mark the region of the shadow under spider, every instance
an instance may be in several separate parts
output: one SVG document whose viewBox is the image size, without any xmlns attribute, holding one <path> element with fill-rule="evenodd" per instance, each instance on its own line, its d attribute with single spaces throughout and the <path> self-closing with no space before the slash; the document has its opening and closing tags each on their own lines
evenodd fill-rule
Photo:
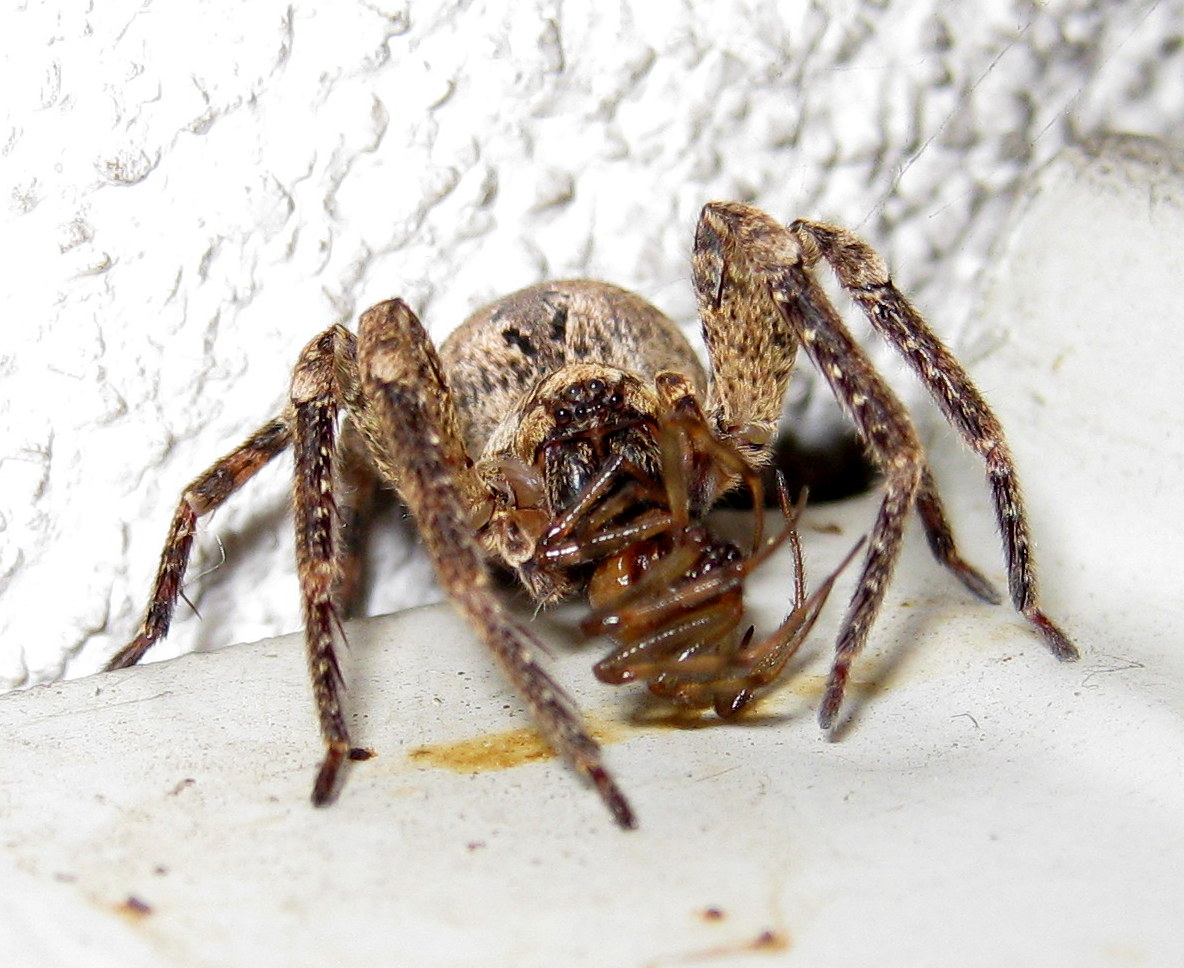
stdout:
<svg viewBox="0 0 1184 968">
<path fill-rule="evenodd" d="M 865 493 L 875 485 L 880 475 L 867 455 L 865 447 L 853 430 L 845 428 L 828 436 L 819 443 L 808 444 L 790 430 L 782 426 L 775 441 L 773 462 L 764 473 L 765 507 L 777 507 L 777 474 L 783 475 L 789 494 L 796 495 L 807 489 L 810 505 L 839 501 Z M 725 498 L 719 507 L 747 510 L 753 506 L 751 496 L 746 490 L 739 490 Z"/>
</svg>

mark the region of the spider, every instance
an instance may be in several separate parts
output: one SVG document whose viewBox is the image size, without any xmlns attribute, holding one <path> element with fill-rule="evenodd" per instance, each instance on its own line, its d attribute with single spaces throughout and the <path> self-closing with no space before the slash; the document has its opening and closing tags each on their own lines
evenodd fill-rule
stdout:
<svg viewBox="0 0 1184 968">
<path fill-rule="evenodd" d="M 361 316 L 357 335 L 335 324 L 306 345 L 295 367 L 288 407 L 186 487 L 173 518 L 145 617 L 136 637 L 110 660 L 108 669 L 131 666 L 169 630 L 198 519 L 211 512 L 281 451 L 293 447 L 296 545 L 310 673 L 325 749 L 311 798 L 321 806 L 337 797 L 351 753 L 338 663 L 339 611 L 358 593 L 363 520 L 378 486 L 393 487 L 413 515 L 442 585 L 524 700 L 543 736 L 598 792 L 621 827 L 634 826 L 634 816 L 573 705 L 536 660 L 538 642 L 507 613 L 491 575 L 494 564 L 509 569 L 542 604 L 582 592 L 594 609 L 583 627 L 615 642 L 595 672 L 607 682 L 641 681 L 676 702 L 732 715 L 779 677 L 816 617 L 834 575 L 805 596 L 793 513 L 781 488 L 787 528 L 771 542 L 756 534 L 748 552 L 715 535 L 702 519 L 727 492 L 747 486 L 759 508 L 760 472 L 767 464 L 796 354 L 800 347 L 826 380 L 882 475 L 882 498 L 836 647 L 818 719 L 825 731 L 834 725 L 851 667 L 885 598 L 910 511 L 918 511 L 933 555 L 981 600 L 1002 601 L 990 582 L 961 558 L 911 416 L 852 337 L 813 273 L 825 262 L 877 331 L 911 364 L 945 416 L 985 463 L 1006 562 L 1011 600 L 1061 661 L 1078 658 L 1076 646 L 1040 608 L 1027 524 L 1014 465 L 1000 425 L 962 367 L 891 281 L 881 257 L 844 228 L 802 219 L 785 225 L 747 204 L 714 201 L 703 208 L 694 240 L 693 279 L 710 365 L 710 379 L 676 325 L 637 295 L 604 283 L 576 280 L 529 287 L 473 314 L 437 351 L 413 312 L 400 299 L 377 304 Z M 753 628 L 740 633 L 744 577 L 787 539 L 796 547 L 793 607 L 781 627 L 755 641 Z"/>
</svg>

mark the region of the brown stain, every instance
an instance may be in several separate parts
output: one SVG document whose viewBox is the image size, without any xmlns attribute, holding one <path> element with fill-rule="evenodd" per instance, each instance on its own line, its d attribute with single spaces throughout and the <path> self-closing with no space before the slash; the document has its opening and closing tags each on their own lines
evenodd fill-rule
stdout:
<svg viewBox="0 0 1184 968">
<path fill-rule="evenodd" d="M 130 895 L 123 901 L 115 906 L 116 912 L 132 920 L 142 920 L 153 913 L 153 907 L 135 895 Z"/>
<path fill-rule="evenodd" d="M 787 951 L 791 946 L 789 935 L 784 931 L 773 929 L 765 929 L 749 939 L 704 949 L 685 956 L 687 962 L 708 961 L 743 954 L 769 954 Z"/>
<path fill-rule="evenodd" d="M 666 966 L 708 963 L 747 954 L 775 954 L 788 951 L 792 945 L 789 933 L 779 929 L 767 928 L 748 938 L 680 953 L 663 956 L 646 963 L 646 968 L 658 968 Z M 707 921 L 721 921 L 724 917 L 724 912 L 717 908 L 708 908 L 700 912 L 700 917 Z"/>
<path fill-rule="evenodd" d="M 448 743 L 427 744 L 409 750 L 406 755 L 411 764 L 469 774 L 511 769 L 555 757 L 555 753 L 533 726 L 472 736 Z M 692 730 L 727 727 L 729 723 L 709 711 L 677 708 L 648 696 L 643 696 L 631 715 L 615 709 L 612 714 L 585 717 L 590 733 L 602 745 L 621 741 L 636 733 L 657 730 Z M 828 680 L 823 676 L 799 677 L 776 692 L 789 692 L 812 701 L 821 700 Z M 848 699 L 865 699 L 883 692 L 888 686 L 882 681 L 853 679 L 848 682 L 846 692 Z M 771 715 L 765 703 L 776 698 L 775 693 L 768 697 L 760 697 L 733 722 L 754 724 Z M 351 759 L 369 759 L 373 751 L 351 750 Z"/>
<path fill-rule="evenodd" d="M 762 952 L 781 951 L 789 950 L 790 944 L 789 938 L 785 933 L 773 930 L 764 930 L 748 945 L 749 950 Z"/>
<path fill-rule="evenodd" d="M 532 726 L 485 734 L 449 743 L 424 745 L 410 750 L 407 755 L 413 763 L 463 773 L 476 773 L 510 769 L 553 757 L 557 755 Z M 627 730 L 615 723 L 605 722 L 590 724 L 590 734 L 601 744 L 620 741 L 625 737 Z"/>
<path fill-rule="evenodd" d="M 406 757 L 415 765 L 469 774 L 511 769 L 555 757 L 555 753 L 533 726 L 472 736 L 448 743 L 427 744 L 409 750 Z M 727 728 L 728 723 L 709 711 L 681 709 L 643 695 L 632 715 L 616 710 L 611 714 L 586 716 L 590 734 L 602 745 L 621 741 L 636 733 L 656 730 L 694 730 L 710 728 Z M 823 675 L 797 678 L 776 692 L 788 692 L 812 701 L 821 700 L 828 680 Z M 848 682 L 846 692 L 848 699 L 864 699 L 877 695 L 888 686 L 882 681 L 853 679 Z M 768 714 L 766 701 L 776 699 L 776 693 L 768 697 L 760 697 L 734 721 L 756 723 Z M 368 750 L 351 751 L 351 759 L 368 759 L 372 752 Z"/>
</svg>

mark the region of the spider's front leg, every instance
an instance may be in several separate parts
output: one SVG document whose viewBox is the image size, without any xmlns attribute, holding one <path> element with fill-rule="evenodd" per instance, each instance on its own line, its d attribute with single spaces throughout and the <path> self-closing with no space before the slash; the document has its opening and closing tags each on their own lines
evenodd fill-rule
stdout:
<svg viewBox="0 0 1184 968">
<path fill-rule="evenodd" d="M 552 747 L 595 787 L 621 827 L 634 826 L 632 810 L 602 763 L 599 746 L 588 734 L 572 702 L 534 659 L 540 645 L 506 613 L 495 591 L 472 523 L 474 507 L 488 496 L 464 450 L 455 406 L 436 351 L 418 319 L 401 300 L 392 300 L 369 309 L 360 320 L 356 354 L 358 383 L 346 402 L 381 476 L 398 491 L 414 517 L 444 590 L 469 621 L 527 705 L 539 730 Z"/>
<path fill-rule="evenodd" d="M 341 552 L 338 546 L 338 513 L 334 497 L 337 421 L 340 410 L 356 397 L 356 372 L 354 336 L 337 324 L 316 337 L 303 350 L 294 371 L 291 389 L 295 467 L 293 498 L 297 566 L 301 592 L 310 678 L 326 752 L 314 786 L 312 801 L 319 806 L 329 804 L 335 798 L 343 778 L 341 768 L 349 755 L 350 741 L 342 705 L 343 681 L 334 641 L 341 629 L 335 596 L 341 568 Z"/>
<path fill-rule="evenodd" d="M 831 387 L 884 476 L 883 496 L 856 588 L 836 644 L 836 655 L 820 712 L 823 728 L 833 725 L 854 657 L 863 645 L 883 599 L 900 550 L 905 520 L 914 507 L 919 511 L 934 555 L 974 593 L 991 602 L 999 599 L 985 578 L 960 559 L 917 433 L 906 410 L 851 335 L 811 271 L 818 260 L 825 257 L 875 325 L 912 363 L 951 421 L 986 460 L 1008 561 L 1009 581 L 1015 606 L 1033 623 L 1058 658 L 1075 659 L 1077 650 L 1038 607 L 1026 523 L 1014 470 L 999 425 L 959 365 L 890 282 L 880 259 L 852 235 L 820 224 L 797 222 L 788 229 L 758 210 L 736 203 L 712 203 L 703 210 L 696 238 L 694 270 L 700 312 L 714 367 L 711 416 L 722 435 L 760 443 L 775 423 L 796 349 L 800 344 Z"/>
</svg>

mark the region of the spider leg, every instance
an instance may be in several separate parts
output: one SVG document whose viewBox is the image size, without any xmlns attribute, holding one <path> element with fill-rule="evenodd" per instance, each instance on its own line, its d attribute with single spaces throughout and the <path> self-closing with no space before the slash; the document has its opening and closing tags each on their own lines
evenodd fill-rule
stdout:
<svg viewBox="0 0 1184 968">
<path fill-rule="evenodd" d="M 110 659 L 105 668 L 110 670 L 128 667 L 138 662 L 147 651 L 168 632 L 190 556 L 196 524 L 199 518 L 214 511 L 264 466 L 291 443 L 292 412 L 286 412 L 262 427 L 237 448 L 219 460 L 197 477 L 185 488 L 174 514 L 159 565 L 148 607 L 136 636 Z"/>
<path fill-rule="evenodd" d="M 720 436 L 731 441 L 755 467 L 768 460 L 769 448 L 759 444 L 773 441 L 799 340 L 768 295 L 768 283 L 738 251 L 752 249 L 761 233 L 786 231 L 769 217 L 743 206 L 716 205 L 706 209 L 697 230 L 694 266 L 699 311 L 712 364 L 712 382 L 708 402 L 708 415 Z M 939 561 L 953 572 L 974 595 L 994 603 L 1000 599 L 988 580 L 958 556 L 952 533 L 927 466 L 916 499 L 932 552 Z M 724 230 L 721 212 L 749 212 L 753 217 L 731 221 Z M 726 230 L 738 252 L 727 254 L 719 233 Z"/>
<path fill-rule="evenodd" d="M 819 716 L 823 728 L 830 728 L 840 706 L 851 663 L 863 645 L 882 602 L 899 553 L 905 523 L 920 490 L 925 463 L 923 449 L 907 412 L 867 359 L 812 276 L 793 237 L 774 219 L 748 206 L 732 203 L 711 203 L 703 210 L 696 237 L 694 272 L 705 332 L 724 327 L 713 341 L 722 348 L 729 344 L 746 351 L 734 361 L 726 351 L 713 365 L 717 380 L 742 387 L 765 382 L 758 351 L 778 354 L 772 370 L 779 378 L 800 342 L 850 416 L 884 476 L 883 495 L 855 590 L 837 640 L 835 656 Z M 761 338 L 765 348 L 752 347 L 746 327 L 758 322 L 772 331 Z M 767 398 L 756 415 L 773 420 L 781 405 Z"/>
<path fill-rule="evenodd" d="M 830 227 L 798 222 L 788 229 L 750 206 L 713 202 L 703 210 L 696 239 L 695 280 L 705 331 L 724 326 L 714 343 L 739 347 L 739 361 L 722 353 L 723 381 L 745 387 L 761 369 L 744 326 L 734 321 L 760 319 L 774 331 L 762 338 L 767 347 L 789 356 L 787 347 L 801 344 L 854 424 L 884 476 L 883 495 L 857 585 L 837 641 L 835 657 L 819 716 L 823 728 L 833 725 L 853 660 L 861 649 L 880 606 L 900 550 L 905 520 L 914 507 L 919 508 L 934 551 L 973 591 L 989 599 L 991 590 L 984 578 L 956 557 L 951 531 L 940 504 L 917 432 L 906 410 L 851 335 L 811 272 L 818 259 L 825 256 L 877 327 L 917 367 L 947 416 L 987 461 L 1008 556 L 1013 602 L 1036 626 L 1059 658 L 1075 658 L 1076 649 L 1036 606 L 1026 527 L 1013 469 L 998 423 L 969 383 L 968 377 L 889 282 L 879 257 L 852 236 Z M 771 368 L 777 378 L 785 365 L 778 359 Z"/>
<path fill-rule="evenodd" d="M 969 591 L 990 604 L 1001 604 L 1002 598 L 992 583 L 976 569 L 971 566 L 958 554 L 951 526 L 946 515 L 931 469 L 927 464 L 923 471 L 921 485 L 917 496 L 916 503 L 931 551 L 935 558 L 955 575 Z"/>
<path fill-rule="evenodd" d="M 1016 471 L 1001 425 L 955 356 L 944 346 L 917 311 L 891 282 L 885 263 L 872 248 L 852 234 L 835 226 L 798 220 L 789 226 L 809 258 L 816 252 L 832 267 L 841 285 L 851 294 L 875 329 L 905 357 L 948 420 L 986 464 L 998 526 L 1003 539 L 1011 598 L 1015 608 L 1035 626 L 1054 655 L 1061 660 L 1075 660 L 1080 653 L 1066 635 L 1040 608 L 1028 525 Z"/>
<path fill-rule="evenodd" d="M 344 776 L 341 769 L 349 754 L 350 742 L 342 704 L 344 684 L 335 646 L 336 637 L 340 635 L 340 620 L 335 597 L 339 579 L 338 516 L 334 493 L 334 472 L 338 414 L 344 403 L 343 383 L 337 374 L 354 354 L 354 336 L 337 324 L 314 338 L 303 350 L 293 373 L 291 399 L 295 415 L 294 428 L 295 473 L 293 495 L 297 566 L 301 590 L 309 672 L 326 753 L 314 785 L 312 800 L 317 807 L 333 802 Z"/>
<path fill-rule="evenodd" d="M 401 300 L 394 300 L 372 307 L 360 319 L 357 352 L 361 393 L 351 408 L 381 474 L 396 487 L 414 515 L 443 587 L 484 642 L 527 705 L 544 739 L 594 786 L 620 826 L 634 827 L 633 813 L 602 762 L 599 746 L 586 730 L 572 702 L 534 658 L 540 643 L 508 616 L 497 597 L 470 520 L 479 486 L 465 451 L 453 399 L 443 375 L 438 354 L 416 316 Z"/>
<path fill-rule="evenodd" d="M 756 469 L 769 462 L 788 383 L 795 363 L 798 341 L 743 258 L 725 253 L 725 232 L 732 248 L 743 248 L 745 239 L 732 236 L 744 226 L 723 226 L 712 214 L 713 206 L 707 206 L 701 216 L 696 233 L 692 263 L 694 283 L 704 339 L 711 363 L 711 380 L 704 409 L 708 421 L 720 438 L 730 443 Z"/>
</svg>

